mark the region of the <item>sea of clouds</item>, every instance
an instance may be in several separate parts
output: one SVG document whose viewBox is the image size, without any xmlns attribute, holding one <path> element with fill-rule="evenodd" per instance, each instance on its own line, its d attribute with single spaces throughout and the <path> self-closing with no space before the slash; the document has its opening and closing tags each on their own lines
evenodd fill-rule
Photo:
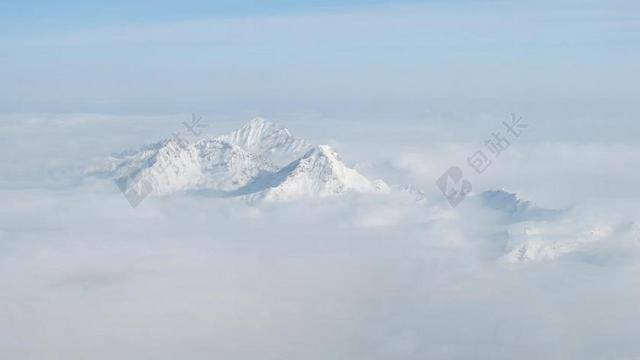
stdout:
<svg viewBox="0 0 640 360">
<path fill-rule="evenodd" d="M 640 312 L 636 309 L 640 294 L 640 233 L 635 232 L 640 218 L 640 173 L 635 166 L 640 159 L 640 147 L 630 142 L 543 141 L 532 120 L 531 141 L 526 133 L 483 174 L 474 176 L 464 161 L 503 120 L 492 119 L 458 137 L 435 137 L 448 122 L 381 123 L 364 129 L 359 122 L 334 127 L 335 119 L 283 122 L 295 134 L 335 146 L 346 162 L 364 173 L 394 184 L 413 184 L 425 191 L 429 201 L 417 203 L 411 194 L 356 196 L 282 204 L 248 204 L 236 199 L 217 199 L 188 193 L 144 200 L 136 209 L 131 208 L 113 182 L 84 176 L 84 171 L 112 153 L 169 137 L 189 115 L 148 116 L 7 114 L 0 117 L 0 195 L 0 351 L 5 358 L 187 359 L 441 359 L 464 358 L 493 359 L 631 359 L 639 357 Z M 554 259 L 516 263 L 505 262 L 504 241 L 499 235 L 512 229 L 472 195 L 454 210 L 444 201 L 434 181 L 451 165 L 460 165 L 472 181 L 475 195 L 484 190 L 505 188 L 544 207 L 565 210 L 561 221 L 532 224 L 546 241 L 572 240 L 596 227 L 609 229 L 607 236 Z M 218 134 L 240 126 L 245 119 L 212 117 L 207 132 Z"/>
</svg>

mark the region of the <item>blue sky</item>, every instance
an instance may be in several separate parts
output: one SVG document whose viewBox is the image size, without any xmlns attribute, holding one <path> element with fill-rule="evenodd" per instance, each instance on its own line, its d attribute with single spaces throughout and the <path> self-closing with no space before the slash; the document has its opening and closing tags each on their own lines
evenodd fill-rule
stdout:
<svg viewBox="0 0 640 360">
<path fill-rule="evenodd" d="M 269 15 L 299 12 L 334 11 L 387 4 L 416 3 L 419 1 L 403 0 L 390 2 L 383 0 L 355 0 L 341 1 L 337 0 L 311 1 L 279 0 L 275 1 L 245 0 L 218 0 L 214 1 L 198 0 L 175 1 L 167 0 L 147 0 L 133 1 L 123 0 L 101 1 L 59 1 L 7 1 L 0 5 L 0 18 L 5 29 L 13 27 L 24 29 L 60 27 L 87 26 L 128 23 L 178 20 L 201 18 L 218 18 L 253 15 Z"/>
<path fill-rule="evenodd" d="M 312 112 L 316 111 L 393 112 L 419 112 L 426 108 L 458 109 L 476 104 L 488 107 L 544 108 L 553 111 L 599 106 L 586 113 L 618 111 L 624 118 L 637 98 L 637 75 L 640 71 L 638 5 L 632 1 L 429 1 L 423 2 L 347 1 L 302 2 L 298 1 L 108 1 L 15 1 L 1 4 L 0 112 L 128 112 L 161 113 L 202 111 Z"/>
</svg>

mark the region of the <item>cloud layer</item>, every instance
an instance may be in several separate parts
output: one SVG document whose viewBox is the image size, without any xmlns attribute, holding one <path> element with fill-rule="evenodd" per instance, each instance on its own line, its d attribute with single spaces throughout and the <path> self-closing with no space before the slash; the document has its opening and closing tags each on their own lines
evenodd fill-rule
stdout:
<svg viewBox="0 0 640 360">
<path fill-rule="evenodd" d="M 256 359 L 306 358 L 443 359 L 631 358 L 640 354 L 635 338 L 640 328 L 638 300 L 638 195 L 631 185 L 638 173 L 626 164 L 635 162 L 639 153 L 637 147 L 563 143 L 515 145 L 491 171 L 474 179 L 475 189 L 510 187 L 545 205 L 569 209 L 559 222 L 504 224 L 498 214 L 485 209 L 474 197 L 452 210 L 438 195 L 433 179 L 476 147 L 473 143 L 433 145 L 391 143 L 388 152 L 369 152 L 367 146 L 349 146 L 348 130 L 337 137 L 344 150 L 343 158 L 368 172 L 385 175 L 391 183 L 415 183 L 427 191 L 429 203 L 417 203 L 409 193 L 390 196 L 360 196 L 287 204 L 250 206 L 240 201 L 212 199 L 190 194 L 149 198 L 132 210 L 113 183 L 79 177 L 74 170 L 107 153 L 149 137 L 143 130 L 161 133 L 172 126 L 173 119 L 54 117 L 44 121 L 35 116 L 3 122 L 2 152 L 8 153 L 14 145 L 23 151 L 24 160 L 3 164 L 0 215 L 0 347 L 7 358 L 198 358 Z M 512 244 L 503 236 L 506 230 L 516 242 L 525 236 L 551 244 L 588 238 L 595 228 L 606 230 L 601 240 L 585 243 L 557 258 L 513 264 L 505 261 L 505 252 Z M 61 161 L 70 170 L 52 177 Z M 67 139 L 76 139 L 75 147 L 64 148 Z M 144 121 L 163 125 L 151 131 Z M 101 130 L 114 136 L 100 137 Z"/>
</svg>

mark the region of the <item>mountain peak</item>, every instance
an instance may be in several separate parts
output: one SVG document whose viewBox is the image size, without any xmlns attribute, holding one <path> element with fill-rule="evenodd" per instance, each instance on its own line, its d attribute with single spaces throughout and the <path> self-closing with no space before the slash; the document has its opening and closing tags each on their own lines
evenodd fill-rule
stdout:
<svg viewBox="0 0 640 360">
<path fill-rule="evenodd" d="M 221 136 L 216 139 L 231 143 L 240 147 L 246 151 L 250 152 L 262 157 L 266 160 L 278 165 L 282 166 L 287 164 L 303 155 L 312 145 L 305 140 L 292 136 L 288 129 L 277 124 L 266 120 L 257 116 L 238 129 L 226 135 Z"/>
<path fill-rule="evenodd" d="M 540 221 L 554 219 L 562 214 L 562 210 L 549 209 L 537 207 L 534 203 L 519 198 L 517 194 L 508 192 L 502 189 L 498 190 L 492 190 L 483 192 L 481 196 L 483 204 L 487 207 L 502 214 L 505 219 L 509 222 L 536 221 Z"/>
<path fill-rule="evenodd" d="M 367 193 L 386 192 L 389 188 L 383 181 L 371 181 L 354 169 L 347 166 L 341 161 L 337 153 L 328 145 L 320 145 L 312 148 L 301 158 L 281 169 L 275 176 L 277 180 L 266 189 L 252 198 L 270 200 L 287 201 L 305 197 L 325 197 L 343 194 L 348 192 Z"/>
<path fill-rule="evenodd" d="M 341 161 L 337 153 L 333 148 L 328 145 L 319 145 L 310 149 L 303 157 L 304 158 L 324 156 L 334 161 Z"/>
</svg>

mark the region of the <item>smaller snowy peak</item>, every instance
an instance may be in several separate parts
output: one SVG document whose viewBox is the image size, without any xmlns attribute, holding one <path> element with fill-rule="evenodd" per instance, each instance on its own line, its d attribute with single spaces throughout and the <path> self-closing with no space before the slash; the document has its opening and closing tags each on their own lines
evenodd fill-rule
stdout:
<svg viewBox="0 0 640 360">
<path fill-rule="evenodd" d="M 169 139 L 141 148 L 137 153 L 131 152 L 112 157 L 112 172 L 108 175 L 114 179 L 123 192 L 144 184 L 146 192 L 157 195 L 193 187 L 197 185 L 198 171 L 199 166 L 197 154 L 193 146 L 185 146 L 174 140 Z"/>
<path fill-rule="evenodd" d="M 504 258 L 507 262 L 513 263 L 528 262 L 534 262 L 552 260 L 581 251 L 588 252 L 588 248 L 611 238 L 616 233 L 616 227 L 611 225 L 604 225 L 590 226 L 580 229 L 573 228 L 570 224 L 564 224 L 552 226 L 537 226 L 530 222 L 519 234 L 511 234 Z"/>
<path fill-rule="evenodd" d="M 277 165 L 285 165 L 301 156 L 312 147 L 308 141 L 294 137 L 287 128 L 283 127 L 259 117 L 256 117 L 238 129 L 226 135 L 221 136 L 216 139 L 227 142 L 238 146 L 249 152 L 256 154 Z"/>
<path fill-rule="evenodd" d="M 531 202 L 520 199 L 515 193 L 510 193 L 503 190 L 493 190 L 491 191 L 486 191 L 481 194 L 481 199 L 484 206 L 488 208 L 501 213 L 505 221 L 512 223 L 527 221 L 538 221 L 553 220 L 559 217 L 563 212 L 560 210 L 540 208 Z"/>
<path fill-rule="evenodd" d="M 289 164 L 274 175 L 268 188 L 252 196 L 252 200 L 259 199 L 281 201 L 288 201 L 308 197 L 325 197 L 338 195 L 350 192 L 365 193 L 388 192 L 389 188 L 385 183 L 379 180 L 375 181 L 370 180 L 355 170 L 346 166 L 335 151 L 328 145 L 321 145 L 311 149 L 301 158 Z"/>
</svg>

